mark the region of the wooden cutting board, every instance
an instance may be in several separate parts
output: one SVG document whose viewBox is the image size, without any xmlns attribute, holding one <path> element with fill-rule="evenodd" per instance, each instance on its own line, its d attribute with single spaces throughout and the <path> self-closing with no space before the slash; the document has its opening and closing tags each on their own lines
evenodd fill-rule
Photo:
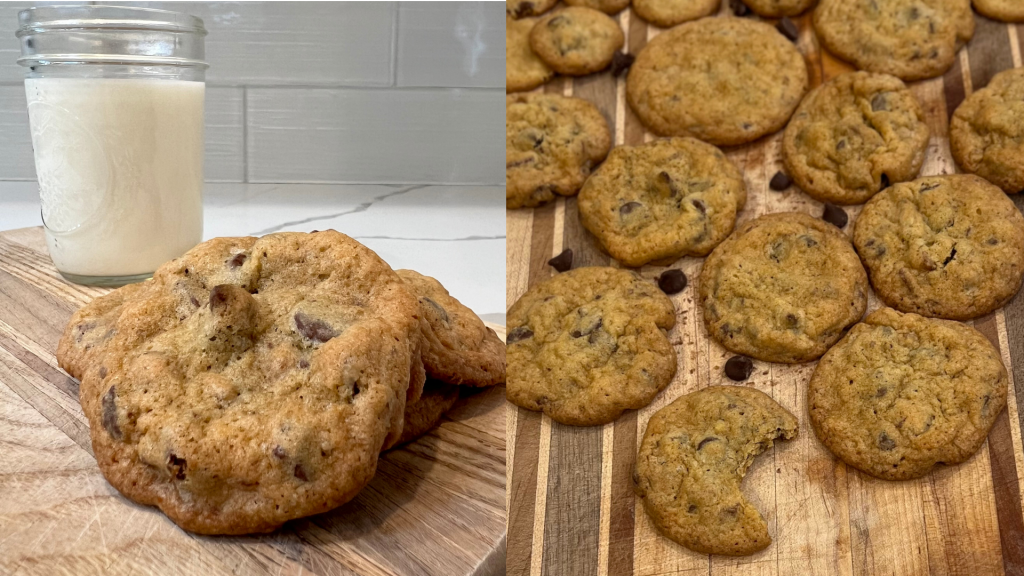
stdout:
<svg viewBox="0 0 1024 576">
<path fill-rule="evenodd" d="M 383 456 L 373 481 L 354 500 L 332 512 L 291 522 L 271 535 L 248 537 L 207 537 L 184 533 L 155 508 L 138 506 L 124 498 L 104 480 L 92 456 L 88 425 L 77 400 L 77 382 L 58 369 L 54 355 L 59 337 L 73 310 L 109 290 L 70 285 L 61 279 L 47 257 L 41 227 L 0 232 L 0 574 L 139 575 L 352 575 L 488 575 L 504 573 L 506 520 L 505 424 L 504 387 L 493 388 L 461 399 L 439 427 L 417 441 Z M 503 337 L 505 327 L 491 326 Z"/>
<path fill-rule="evenodd" d="M 757 459 L 744 482 L 744 490 L 766 518 L 775 543 L 762 552 L 742 559 L 696 554 L 659 535 L 632 492 L 631 475 L 639 439 L 651 414 L 681 395 L 712 385 L 727 383 L 722 366 L 730 354 L 708 338 L 695 303 L 695 285 L 703 260 L 689 257 L 677 263 L 690 279 L 690 287 L 674 297 L 679 319 L 671 335 L 680 362 L 676 379 L 651 405 L 603 427 L 575 428 L 562 426 L 536 413 L 508 406 L 510 516 L 507 571 L 514 576 L 723 574 L 794 575 L 1024 575 L 1024 520 L 1022 514 L 1022 443 L 1018 407 L 1024 399 L 1024 296 L 1019 296 L 1006 308 L 972 323 L 997 346 L 1018 385 L 1011 384 L 1009 407 L 1000 416 L 985 445 L 970 461 L 957 467 L 938 469 L 923 479 L 899 483 L 875 480 L 835 460 L 815 437 L 807 418 L 806 384 L 816 364 L 792 366 L 756 362 L 756 373 L 747 384 L 767 393 L 798 416 L 802 424 L 797 440 L 780 443 Z M 933 135 L 922 175 L 957 171 L 949 153 L 947 119 L 972 89 L 985 86 L 996 72 L 1019 65 L 1024 28 L 978 17 L 976 36 L 947 75 L 910 86 L 924 106 Z M 575 251 L 575 266 L 611 264 L 579 222 L 575 198 L 569 198 L 536 209 L 507 212 L 507 299 L 509 307 L 527 288 L 553 274 L 545 261 L 569 247 Z M 740 222 L 771 212 L 801 211 L 820 216 L 823 206 L 795 189 L 784 193 L 769 191 L 768 180 L 781 168 L 781 133 L 726 152 L 744 171 L 751 195 Z M 617 144 L 637 144 L 653 139 L 625 104 L 625 82 L 606 73 L 577 79 L 557 79 L 540 90 L 582 97 L 596 104 L 608 118 Z M 801 31 L 797 47 L 806 55 L 813 87 L 851 68 L 821 50 L 807 15 L 796 20 Z M 636 54 L 659 31 L 627 11 L 616 16 L 627 35 L 628 52 Z M 639 271 L 653 280 L 664 268 L 646 266 Z M 860 207 L 847 208 L 852 224 Z M 872 294 L 869 310 L 880 305 Z"/>
</svg>

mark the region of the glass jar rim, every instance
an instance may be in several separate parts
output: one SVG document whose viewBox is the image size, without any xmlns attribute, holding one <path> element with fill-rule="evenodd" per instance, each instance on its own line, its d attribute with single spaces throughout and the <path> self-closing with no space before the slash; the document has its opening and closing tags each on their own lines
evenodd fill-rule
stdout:
<svg viewBox="0 0 1024 576">
<path fill-rule="evenodd" d="M 162 31 L 188 32 L 205 36 L 207 32 L 202 19 L 185 13 L 149 8 L 102 5 L 52 5 L 29 8 L 18 12 L 19 28 L 15 35 L 19 38 L 27 34 L 61 30 L 105 29 L 116 30 L 128 30 L 132 29 Z"/>
</svg>

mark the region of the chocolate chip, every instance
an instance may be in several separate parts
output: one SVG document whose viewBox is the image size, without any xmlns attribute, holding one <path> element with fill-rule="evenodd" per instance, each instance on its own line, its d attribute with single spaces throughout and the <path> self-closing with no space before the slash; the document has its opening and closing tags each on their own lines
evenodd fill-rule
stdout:
<svg viewBox="0 0 1024 576">
<path fill-rule="evenodd" d="M 687 277 L 681 270 L 671 269 L 663 272 L 658 278 L 658 286 L 663 292 L 670 295 L 679 293 L 687 287 Z"/>
<path fill-rule="evenodd" d="M 880 398 L 884 397 L 887 393 L 888 391 L 887 387 L 881 387 L 877 389 L 875 396 L 876 398 Z"/>
<path fill-rule="evenodd" d="M 729 4 L 731 9 L 735 16 L 742 17 L 748 16 L 751 12 L 750 8 L 741 0 L 730 0 Z"/>
<path fill-rule="evenodd" d="M 446 324 L 450 322 L 449 317 L 445 309 L 428 297 L 424 297 L 420 300 L 425 302 L 433 308 Z"/>
<path fill-rule="evenodd" d="M 590 344 L 595 342 L 593 335 L 597 331 L 603 326 L 603 319 L 599 318 L 596 323 L 588 328 L 572 330 L 569 334 L 574 338 L 580 338 L 584 336 L 589 336 L 588 341 Z"/>
<path fill-rule="evenodd" d="M 985 242 L 989 245 L 994 245 L 998 244 L 998 239 L 994 237 L 991 237 Z"/>
<path fill-rule="evenodd" d="M 738 513 L 738 506 L 734 506 L 727 508 L 722 511 L 724 515 L 735 517 Z"/>
<path fill-rule="evenodd" d="M 101 399 L 102 415 L 102 424 L 113 439 L 118 440 L 122 440 L 122 432 L 119 426 L 116 402 L 116 391 L 114 386 L 111 386 Z"/>
<path fill-rule="evenodd" d="M 881 450 L 888 451 L 893 450 L 896 446 L 896 442 L 892 439 L 884 432 L 879 435 L 878 442 L 878 446 Z"/>
<path fill-rule="evenodd" d="M 803 235 L 798 238 L 808 247 L 813 247 L 818 245 L 818 243 L 815 239 L 807 235 Z"/>
<path fill-rule="evenodd" d="M 847 145 L 847 144 L 846 140 L 839 140 L 836 145 L 836 150 L 839 151 L 844 150 Z"/>
<path fill-rule="evenodd" d="M 841 229 L 847 225 L 849 219 L 847 213 L 841 208 L 831 203 L 825 203 L 823 213 L 821 218 L 826 221 Z"/>
<path fill-rule="evenodd" d="M 948 265 L 956 256 L 957 252 L 956 247 L 954 246 L 951 251 L 951 252 L 948 257 L 944 260 L 943 265 L 944 267 Z"/>
<path fill-rule="evenodd" d="M 561 253 L 548 261 L 548 265 L 549 265 L 559 272 L 564 272 L 570 270 L 572 267 L 573 257 L 573 253 L 572 249 L 566 249 Z"/>
<path fill-rule="evenodd" d="M 214 286 L 209 297 L 209 304 L 212 311 L 219 307 L 225 306 L 231 297 L 230 292 L 233 286 L 226 284 Z"/>
<path fill-rule="evenodd" d="M 310 364 L 308 360 L 306 359 L 301 359 L 298 363 L 299 368 L 304 369 L 305 369 L 309 368 Z"/>
<path fill-rule="evenodd" d="M 532 338 L 534 334 L 532 330 L 525 326 L 521 326 L 512 330 L 507 334 L 506 341 L 507 344 L 511 344 L 525 339 Z"/>
<path fill-rule="evenodd" d="M 168 454 L 168 469 L 173 477 L 179 480 L 184 480 L 187 469 L 187 463 L 185 459 L 177 457 L 173 452 Z"/>
<path fill-rule="evenodd" d="M 532 2 L 523 2 L 515 9 L 514 14 L 517 19 L 525 15 L 533 15 L 534 5 Z"/>
<path fill-rule="evenodd" d="M 696 513 L 698 509 L 698 505 L 690 504 L 688 508 L 688 513 Z"/>
<path fill-rule="evenodd" d="M 799 30 L 795 23 L 789 17 L 783 17 L 776 25 L 777 30 L 790 40 L 794 42 L 799 38 Z"/>
<path fill-rule="evenodd" d="M 623 215 L 627 215 L 633 212 L 637 208 L 641 207 L 643 204 L 636 202 L 628 202 L 620 207 L 619 212 Z"/>
<path fill-rule="evenodd" d="M 325 343 L 339 334 L 324 321 L 312 318 L 301 312 L 297 312 L 294 317 L 297 332 L 305 338 L 316 342 Z"/>
<path fill-rule="evenodd" d="M 279 445 L 273 449 L 272 454 L 279 459 L 283 459 L 287 457 L 287 454 L 283 447 Z"/>
<path fill-rule="evenodd" d="M 886 173 L 882 173 L 884 174 L 881 174 L 880 182 L 882 190 L 883 189 L 888 188 L 891 184 L 890 180 Z"/>
<path fill-rule="evenodd" d="M 246 254 L 242 253 L 238 253 L 227 262 L 227 265 L 231 268 L 236 268 L 241 266 L 247 258 Z"/>
<path fill-rule="evenodd" d="M 885 93 L 878 93 L 872 98 L 871 103 L 872 111 L 888 111 L 888 101 L 887 97 Z"/>
<path fill-rule="evenodd" d="M 101 366 L 99 370 L 99 377 L 102 379 L 106 377 L 108 373 L 108 371 L 106 367 L 105 366 Z"/>
<path fill-rule="evenodd" d="M 635 56 L 631 54 L 627 54 L 620 51 L 616 51 L 613 56 L 610 70 L 613 76 L 619 76 L 624 72 L 628 70 L 635 60 Z"/>
<path fill-rule="evenodd" d="M 697 447 L 698 451 L 702 450 L 705 445 L 712 442 L 720 440 L 718 438 L 714 437 L 707 437 L 700 442 Z"/>
<path fill-rule="evenodd" d="M 357 396 L 360 392 L 359 382 L 357 381 L 353 383 L 353 387 L 352 396 L 353 398 Z"/>
<path fill-rule="evenodd" d="M 726 375 L 732 380 L 737 382 L 746 380 L 751 374 L 753 370 L 753 363 L 751 359 L 743 356 L 734 356 L 726 362 L 725 369 Z"/>
<path fill-rule="evenodd" d="M 301 464 L 296 464 L 295 468 L 293 473 L 296 478 L 303 481 L 308 481 L 307 475 Z"/>
<path fill-rule="evenodd" d="M 772 178 L 769 184 L 770 188 L 775 191 L 784 191 L 792 185 L 792 181 L 788 175 L 781 171 L 778 171 Z"/>
<path fill-rule="evenodd" d="M 706 215 L 706 205 L 701 199 L 695 199 L 690 202 L 702 215 Z"/>
<path fill-rule="evenodd" d="M 798 328 L 800 324 L 799 319 L 795 314 L 790 313 L 786 315 L 785 320 L 785 324 L 786 328 L 790 329 L 794 329 Z"/>
<path fill-rule="evenodd" d="M 191 302 L 193 306 L 198 307 L 200 306 L 200 303 L 198 299 L 194 296 L 190 296 L 190 302 Z"/>
</svg>

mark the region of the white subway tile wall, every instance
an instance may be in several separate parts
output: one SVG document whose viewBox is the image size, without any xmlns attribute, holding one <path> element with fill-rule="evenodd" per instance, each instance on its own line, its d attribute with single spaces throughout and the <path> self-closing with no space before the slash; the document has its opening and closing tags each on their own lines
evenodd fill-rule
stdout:
<svg viewBox="0 0 1024 576">
<path fill-rule="evenodd" d="M 182 11 L 202 17 L 209 31 L 206 118 L 206 177 L 208 181 L 386 183 L 504 184 L 501 120 L 504 116 L 504 37 L 499 26 L 505 16 L 499 2 L 101 2 Z M 35 178 L 20 67 L 14 63 L 19 54 L 16 12 L 28 6 L 61 2 L 30 3 L 0 2 L 0 180 L 31 180 Z"/>
</svg>

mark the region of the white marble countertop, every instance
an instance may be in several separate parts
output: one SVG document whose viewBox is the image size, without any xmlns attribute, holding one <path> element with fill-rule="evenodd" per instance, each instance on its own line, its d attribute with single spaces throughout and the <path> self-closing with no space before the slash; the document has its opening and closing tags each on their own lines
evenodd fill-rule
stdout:
<svg viewBox="0 0 1024 576">
<path fill-rule="evenodd" d="M 487 320 L 501 324 L 505 323 L 505 215 L 504 188 L 499 186 L 427 186 L 206 183 L 204 202 L 204 239 L 220 236 L 260 235 L 277 231 L 309 231 L 333 228 L 351 236 L 373 249 L 394 268 L 410 268 L 438 279 L 457 298 Z M 35 182 L 1 181 L 0 186 L 0 231 L 41 225 L 39 198 Z"/>
</svg>

